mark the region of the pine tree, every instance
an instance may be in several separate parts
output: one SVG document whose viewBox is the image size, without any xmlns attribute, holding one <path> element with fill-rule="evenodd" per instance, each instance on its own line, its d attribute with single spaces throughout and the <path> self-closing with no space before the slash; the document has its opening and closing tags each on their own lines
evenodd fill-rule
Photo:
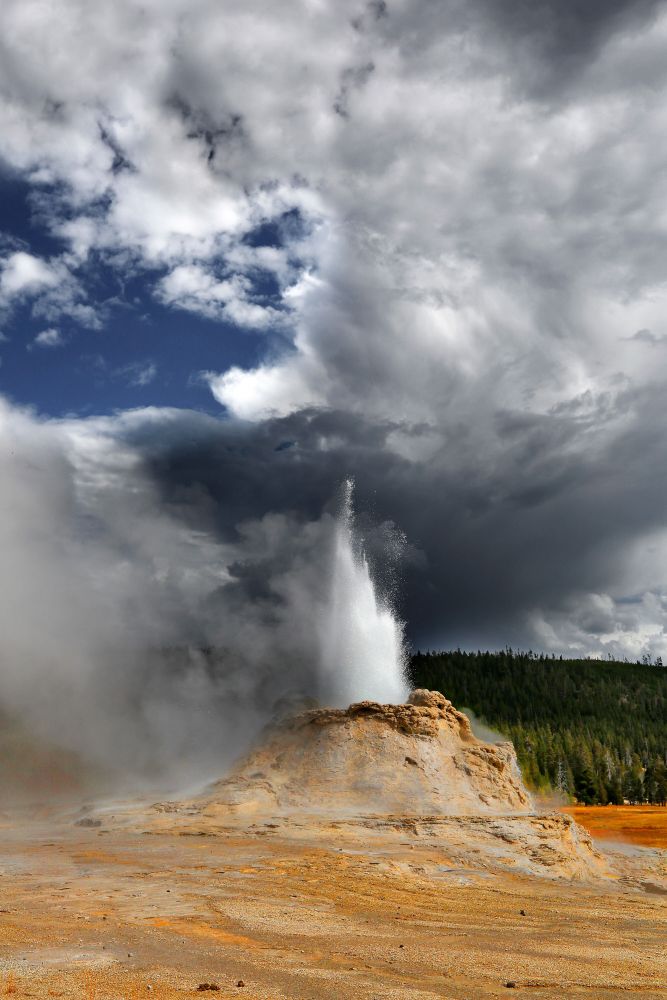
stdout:
<svg viewBox="0 0 667 1000">
<path fill-rule="evenodd" d="M 572 787 L 568 778 L 568 774 L 562 757 L 558 759 L 557 767 L 556 784 L 557 790 L 562 794 L 569 797 L 570 796 Z"/>
</svg>

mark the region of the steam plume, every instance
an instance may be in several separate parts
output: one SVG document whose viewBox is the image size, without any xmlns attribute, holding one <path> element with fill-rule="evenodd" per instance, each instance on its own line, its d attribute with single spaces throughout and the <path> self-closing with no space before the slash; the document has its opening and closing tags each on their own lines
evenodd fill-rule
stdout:
<svg viewBox="0 0 667 1000">
<path fill-rule="evenodd" d="M 228 538 L 220 532 L 215 505 L 195 492 L 178 504 L 167 502 L 149 473 L 136 436 L 169 434 L 169 418 L 163 414 L 151 430 L 151 412 L 85 422 L 45 422 L 4 402 L 0 404 L 0 543 L 4 555 L 0 567 L 0 708 L 22 721 L 38 736 L 82 755 L 86 760 L 140 777 L 165 771 L 178 780 L 217 774 L 252 738 L 283 698 L 308 696 L 341 704 L 367 697 L 390 700 L 404 697 L 402 629 L 385 598 L 378 596 L 353 524 L 350 482 L 346 486 L 340 512 L 321 511 L 310 518 L 275 512 L 236 523 Z"/>
</svg>

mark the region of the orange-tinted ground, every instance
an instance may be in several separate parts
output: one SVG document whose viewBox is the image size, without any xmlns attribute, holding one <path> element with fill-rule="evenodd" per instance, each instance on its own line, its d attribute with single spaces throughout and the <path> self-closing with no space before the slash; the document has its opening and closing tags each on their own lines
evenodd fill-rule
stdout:
<svg viewBox="0 0 667 1000">
<path fill-rule="evenodd" d="M 592 998 L 602 1000 L 631 996 L 652 1000 L 667 998 L 667 900 L 665 855 L 638 849 L 619 858 L 626 874 L 589 880 L 539 878 L 489 865 L 485 855 L 466 865 L 455 861 L 427 837 L 406 831 L 390 843 L 353 841 L 332 830 L 330 838 L 314 843 L 289 839 L 271 825 L 196 837 L 106 827 L 86 829 L 73 825 L 72 817 L 19 823 L 6 815 L 0 823 L 0 994 L 22 997 L 60 997 L 64 1000 L 172 1000 L 193 996 L 242 997 L 251 1000 L 357 1000 L 481 1000 L 523 994 L 532 998 Z M 213 982 L 219 990 L 197 989 Z"/>
<path fill-rule="evenodd" d="M 650 806 L 568 806 L 560 810 L 573 816 L 577 822 L 586 828 L 596 840 L 624 841 L 647 847 L 667 849 L 667 807 Z"/>
</svg>

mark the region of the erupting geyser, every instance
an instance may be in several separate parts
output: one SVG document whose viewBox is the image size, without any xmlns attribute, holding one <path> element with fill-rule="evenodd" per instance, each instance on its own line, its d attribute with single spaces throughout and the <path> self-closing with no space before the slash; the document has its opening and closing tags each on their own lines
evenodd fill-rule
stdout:
<svg viewBox="0 0 667 1000">
<path fill-rule="evenodd" d="M 405 677 L 405 652 L 403 624 L 397 617 L 387 598 L 379 595 L 372 580 L 367 559 L 362 548 L 355 539 L 352 497 L 354 485 L 351 479 L 343 484 L 341 508 L 336 521 L 332 543 L 330 597 L 320 624 L 321 673 L 322 683 L 321 699 L 325 704 L 347 705 L 354 701 L 368 699 L 388 703 L 402 703 L 409 692 Z"/>
</svg>

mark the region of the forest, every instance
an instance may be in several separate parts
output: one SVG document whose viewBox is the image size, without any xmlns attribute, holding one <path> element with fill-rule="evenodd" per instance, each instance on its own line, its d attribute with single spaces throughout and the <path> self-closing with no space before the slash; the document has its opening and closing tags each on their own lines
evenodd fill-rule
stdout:
<svg viewBox="0 0 667 1000">
<path fill-rule="evenodd" d="M 659 661 L 638 663 L 555 657 L 509 649 L 499 652 L 419 651 L 411 657 L 409 670 L 412 686 L 439 690 L 459 708 L 471 710 L 479 720 L 514 742 L 526 785 L 539 792 L 558 791 L 567 799 L 585 804 L 667 804 L 667 668 Z"/>
</svg>

